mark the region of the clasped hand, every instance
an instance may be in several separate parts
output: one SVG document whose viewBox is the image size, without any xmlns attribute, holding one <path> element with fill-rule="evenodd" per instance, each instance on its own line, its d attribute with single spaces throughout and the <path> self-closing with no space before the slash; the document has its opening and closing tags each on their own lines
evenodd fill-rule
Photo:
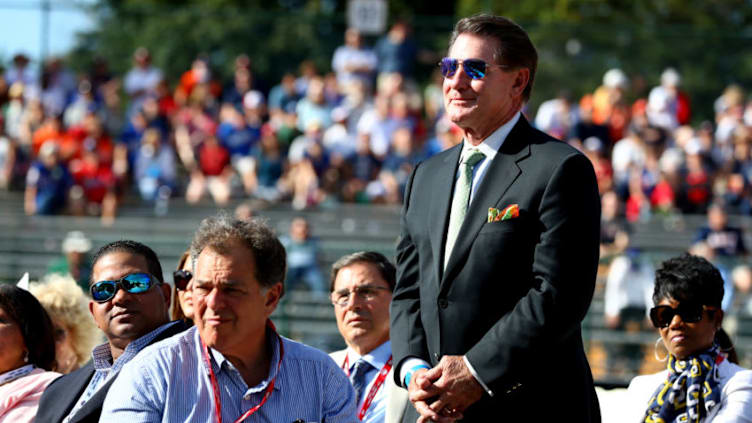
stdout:
<svg viewBox="0 0 752 423">
<path fill-rule="evenodd" d="M 409 398 L 420 415 L 417 423 L 435 422 L 444 423 L 450 423 L 462 418 L 464 410 L 472 404 L 478 401 L 483 395 L 483 388 L 473 376 L 465 364 L 462 356 L 444 356 L 434 368 L 417 370 L 413 375 L 408 388 Z"/>
</svg>

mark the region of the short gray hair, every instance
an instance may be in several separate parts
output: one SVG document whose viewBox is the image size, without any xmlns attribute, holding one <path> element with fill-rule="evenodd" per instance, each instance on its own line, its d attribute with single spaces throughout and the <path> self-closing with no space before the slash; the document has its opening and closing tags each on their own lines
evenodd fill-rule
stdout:
<svg viewBox="0 0 752 423">
<path fill-rule="evenodd" d="M 256 218 L 245 220 L 239 220 L 223 212 L 216 215 L 202 220 L 194 236 L 190 249 L 194 271 L 197 258 L 203 250 L 208 247 L 220 253 L 227 253 L 236 242 L 246 246 L 253 256 L 255 264 L 255 276 L 260 285 L 267 288 L 279 283 L 284 283 L 286 271 L 286 252 L 278 238 L 263 220 Z"/>
</svg>

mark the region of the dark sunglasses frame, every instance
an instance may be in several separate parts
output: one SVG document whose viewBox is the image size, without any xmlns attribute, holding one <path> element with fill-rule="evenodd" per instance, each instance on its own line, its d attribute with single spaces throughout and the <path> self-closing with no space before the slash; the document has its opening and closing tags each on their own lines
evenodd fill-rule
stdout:
<svg viewBox="0 0 752 423">
<path fill-rule="evenodd" d="M 504 69 L 510 66 L 495 64 L 490 64 L 480 59 L 460 59 L 445 57 L 438 64 L 440 68 L 442 76 L 445 78 L 452 78 L 459 69 L 460 65 L 462 66 L 466 74 L 474 80 L 484 79 L 489 67 L 498 67 Z"/>
<path fill-rule="evenodd" d="M 176 289 L 181 290 L 185 290 L 190 282 L 193 276 L 191 271 L 189 270 L 180 269 L 173 272 L 173 281 Z"/>
<path fill-rule="evenodd" d="M 702 320 L 705 312 L 715 312 L 718 308 L 699 305 L 680 305 L 676 308 L 666 305 L 661 305 L 651 308 L 649 313 L 651 321 L 655 328 L 664 328 L 668 327 L 675 316 L 679 315 L 681 319 L 684 323 L 695 323 Z"/>
<path fill-rule="evenodd" d="M 116 280 L 107 280 L 99 281 L 91 285 L 90 292 L 92 298 L 95 302 L 102 303 L 109 301 L 116 295 L 118 290 L 122 289 L 127 292 L 133 294 L 141 294 L 150 290 L 157 282 L 153 276 L 147 273 L 132 273 Z M 98 299 L 95 292 L 99 287 L 106 286 L 104 285 L 114 286 L 114 289 L 111 294 L 106 298 L 102 298 Z M 141 284 L 141 281 L 136 281 L 130 280 L 135 276 L 140 277 L 145 275 L 147 280 L 145 289 L 141 289 L 137 284 Z"/>
</svg>

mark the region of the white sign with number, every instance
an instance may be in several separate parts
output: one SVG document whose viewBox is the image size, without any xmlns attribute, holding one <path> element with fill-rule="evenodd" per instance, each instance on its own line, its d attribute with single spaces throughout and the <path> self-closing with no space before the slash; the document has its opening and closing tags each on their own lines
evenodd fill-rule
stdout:
<svg viewBox="0 0 752 423">
<path fill-rule="evenodd" d="M 386 28 L 386 23 L 388 10 L 388 6 L 386 0 L 350 0 L 348 7 L 348 26 L 357 29 L 363 34 L 379 34 L 384 32 Z"/>
</svg>

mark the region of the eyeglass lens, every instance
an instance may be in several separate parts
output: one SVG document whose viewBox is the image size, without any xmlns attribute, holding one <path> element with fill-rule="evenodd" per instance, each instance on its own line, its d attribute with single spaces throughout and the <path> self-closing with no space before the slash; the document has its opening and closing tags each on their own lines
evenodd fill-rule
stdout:
<svg viewBox="0 0 752 423">
<path fill-rule="evenodd" d="M 188 270 L 178 270 L 173 272 L 173 279 L 176 289 L 182 290 L 186 289 L 188 284 L 192 278 L 192 272 Z"/>
<path fill-rule="evenodd" d="M 453 58 L 443 58 L 440 63 L 441 73 L 443 77 L 450 78 L 454 76 L 458 69 L 460 64 L 463 66 L 465 72 L 473 79 L 482 79 L 486 73 L 487 63 L 479 59 L 469 59 L 461 60 Z"/>
<path fill-rule="evenodd" d="M 362 286 L 352 290 L 345 290 L 337 291 L 332 293 L 332 303 L 342 306 L 346 306 L 350 301 L 351 293 L 355 293 L 355 296 L 364 301 L 370 301 L 374 299 L 379 290 L 384 290 L 387 288 L 379 287 Z"/>
</svg>

